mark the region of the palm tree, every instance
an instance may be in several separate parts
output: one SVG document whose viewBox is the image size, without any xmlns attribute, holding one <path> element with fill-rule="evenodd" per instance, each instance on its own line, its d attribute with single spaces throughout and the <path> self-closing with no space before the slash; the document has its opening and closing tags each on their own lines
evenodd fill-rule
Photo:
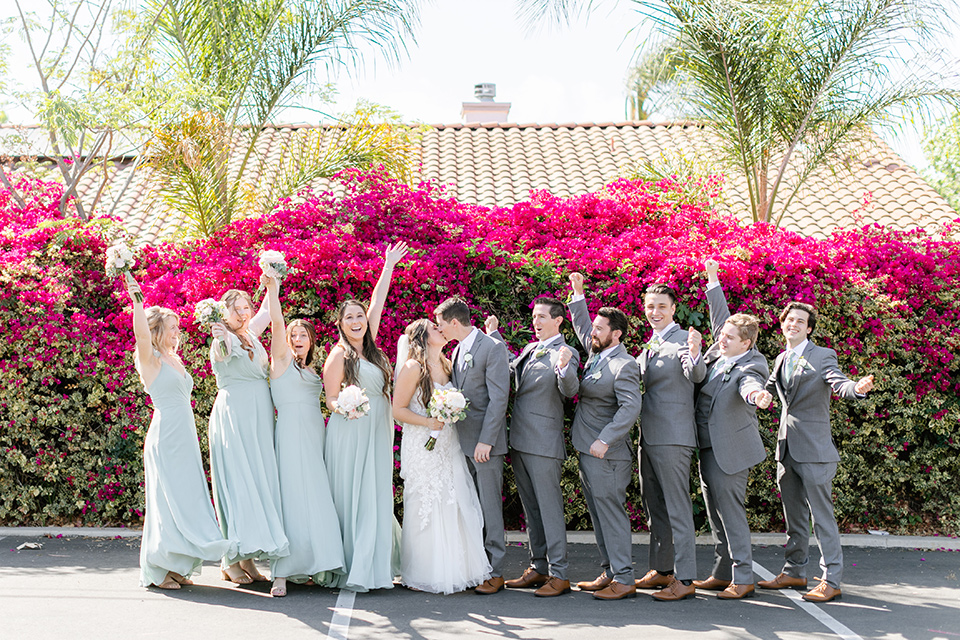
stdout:
<svg viewBox="0 0 960 640">
<path fill-rule="evenodd" d="M 724 162 L 746 176 L 753 220 L 778 223 L 807 180 L 818 168 L 842 168 L 843 151 L 867 139 L 870 124 L 894 124 L 912 108 L 925 117 L 942 101 L 958 101 L 960 92 L 946 86 L 945 75 L 936 71 L 929 58 L 904 59 L 913 44 L 930 42 L 943 28 L 942 4 L 917 0 L 636 0 L 643 14 L 667 40 L 675 41 L 683 56 L 671 58 L 671 74 L 660 74 L 678 90 L 684 116 L 704 121 L 720 136 Z M 522 12 L 564 19 L 594 4 L 591 0 L 519 0 Z"/>
<path fill-rule="evenodd" d="M 187 214 L 194 232 L 207 235 L 246 212 L 269 210 L 278 198 L 294 194 L 309 177 L 329 176 L 345 167 L 379 160 L 402 172 L 411 130 L 370 122 L 375 110 L 364 106 L 333 128 L 334 140 L 321 144 L 316 140 L 291 139 L 283 156 L 292 163 L 284 169 L 285 176 L 266 190 L 242 181 L 250 163 L 263 162 L 255 154 L 259 134 L 278 110 L 315 85 L 319 66 L 329 71 L 359 61 L 358 44 L 370 43 L 394 60 L 404 51 L 404 38 L 412 38 L 417 19 L 417 3 L 411 0 L 151 0 L 162 54 L 192 89 L 194 111 L 160 129 L 146 156 L 168 204 Z M 230 168 L 227 161 L 233 150 L 241 151 L 239 166 Z M 305 158 L 314 163 L 304 167 Z"/>
</svg>

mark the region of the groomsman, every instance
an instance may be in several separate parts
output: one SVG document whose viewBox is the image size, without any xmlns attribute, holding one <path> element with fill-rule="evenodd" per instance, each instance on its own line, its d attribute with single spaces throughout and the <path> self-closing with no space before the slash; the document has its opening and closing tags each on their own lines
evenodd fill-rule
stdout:
<svg viewBox="0 0 960 640">
<path fill-rule="evenodd" d="M 709 521 L 715 538 L 715 562 L 708 580 L 693 580 L 696 588 L 719 591 L 719 599 L 741 599 L 752 595 L 755 590 L 750 532 L 745 509 L 746 490 L 750 468 L 764 460 L 766 453 L 759 432 L 756 408 L 758 399 L 762 399 L 761 408 L 769 407 L 770 395 L 763 389 L 770 371 L 765 358 L 755 347 L 760 323 L 753 315 L 739 314 L 731 315 L 717 276 L 719 265 L 713 259 L 704 263 L 708 275 L 707 298 L 714 342 L 703 357 L 707 372 L 705 381 L 697 388 L 696 411 L 701 483 Z M 699 340 L 699 333 L 691 328 L 690 333 L 695 340 Z"/>
<path fill-rule="evenodd" d="M 661 588 L 652 597 L 662 601 L 680 600 L 694 595 L 695 589 L 692 582 L 696 577 L 696 541 L 690 490 L 690 471 L 692 455 L 697 445 L 694 394 L 695 384 L 703 380 L 706 370 L 699 353 L 701 341 L 675 324 L 676 292 L 664 284 L 653 284 L 644 293 L 644 313 L 654 332 L 638 359 L 644 388 L 640 429 L 639 464 L 642 500 L 650 527 L 649 572 L 635 583 L 638 588 Z M 691 350 L 695 348 L 697 356 L 692 358 Z"/>
<path fill-rule="evenodd" d="M 468 305 L 461 298 L 450 298 L 439 305 L 434 312 L 438 328 L 446 339 L 459 342 L 453 353 L 452 382 L 462 392 L 469 402 L 465 418 L 456 426 L 461 447 L 476 485 L 484 521 L 484 546 L 492 568 L 491 577 L 475 588 L 475 593 L 483 595 L 493 594 L 504 588 L 502 569 L 505 553 L 505 542 L 502 509 L 502 481 L 503 457 L 506 452 L 506 415 L 510 378 L 506 346 L 472 327 Z"/>
<path fill-rule="evenodd" d="M 581 590 L 594 592 L 595 599 L 616 600 L 636 595 L 632 562 L 632 544 L 630 523 L 624 507 L 626 491 L 632 472 L 630 432 L 640 413 L 639 367 L 620 342 L 629 329 L 627 316 L 617 308 L 601 307 L 591 324 L 583 288 L 583 275 L 574 272 L 570 277 L 574 294 L 569 305 L 577 337 L 589 356 L 580 385 L 579 399 L 571 432 L 572 442 L 579 453 L 580 474 L 585 497 L 594 527 L 603 573 L 593 581 L 577 583 Z M 572 357 L 572 350 L 562 346 L 563 358 Z"/>
<path fill-rule="evenodd" d="M 776 391 L 782 407 L 776 452 L 778 481 L 785 516 L 788 540 L 785 549 L 785 563 L 780 574 L 771 580 L 758 582 L 759 587 L 770 589 L 806 587 L 811 515 L 821 555 L 822 582 L 803 596 L 806 601 L 828 602 L 841 595 L 840 585 L 843 565 L 841 544 L 832 501 L 832 483 L 840 457 L 832 439 L 830 420 L 831 392 L 845 399 L 861 398 L 873 388 L 873 375 L 867 376 L 855 382 L 846 377 L 839 368 L 835 350 L 814 345 L 809 339 L 817 323 L 817 310 L 809 304 L 791 301 L 780 315 L 781 328 L 788 348 L 777 357 L 774 369 L 766 384 L 768 392 Z"/>
<path fill-rule="evenodd" d="M 533 302 L 532 323 L 537 341 L 529 343 L 509 365 L 516 387 L 508 435 L 511 459 L 519 495 L 523 505 L 529 542 L 530 564 L 519 578 L 505 581 L 508 588 L 540 587 L 534 593 L 540 597 L 558 596 L 571 591 L 567 573 L 566 527 L 561 480 L 561 471 L 566 452 L 563 434 L 564 420 L 564 400 L 577 394 L 579 387 L 577 373 L 579 366 L 579 353 L 568 348 L 560 330 L 565 314 L 565 308 L 559 300 L 542 296 Z M 486 323 L 486 330 L 493 338 L 504 342 L 497 330 L 497 319 L 491 316 Z"/>
</svg>

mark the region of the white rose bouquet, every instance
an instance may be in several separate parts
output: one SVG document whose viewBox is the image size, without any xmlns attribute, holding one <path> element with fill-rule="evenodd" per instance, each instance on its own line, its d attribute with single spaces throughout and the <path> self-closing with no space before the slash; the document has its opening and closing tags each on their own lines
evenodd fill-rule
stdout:
<svg viewBox="0 0 960 640">
<path fill-rule="evenodd" d="M 284 254 L 278 251 L 271 250 L 261 251 L 258 261 L 258 264 L 263 274 L 273 278 L 280 282 L 292 271 L 286 262 Z M 261 284 L 257 290 L 258 297 L 263 288 Z"/>
<path fill-rule="evenodd" d="M 227 314 L 226 305 L 222 302 L 209 298 L 197 303 L 194 312 L 194 317 L 199 324 L 204 328 L 209 330 L 213 323 L 223 322 Z M 223 357 L 227 355 L 227 347 L 225 342 L 221 342 L 221 348 Z"/>
<path fill-rule="evenodd" d="M 111 278 L 123 275 L 128 284 L 135 282 L 130 271 L 135 264 L 133 251 L 126 245 L 118 243 L 109 247 L 106 252 L 105 269 L 106 275 Z M 133 295 L 137 303 L 143 303 L 143 297 L 142 293 L 138 292 Z"/>
<path fill-rule="evenodd" d="M 351 385 L 343 387 L 338 397 L 333 402 L 336 412 L 343 415 L 349 420 L 356 419 L 365 416 L 370 410 L 370 404 L 364 390 L 355 385 Z"/>
<path fill-rule="evenodd" d="M 454 389 L 435 389 L 428 404 L 427 411 L 429 416 L 448 424 L 452 424 L 464 419 L 469 402 L 460 390 Z M 431 430 L 430 437 L 425 444 L 425 448 L 432 451 L 441 432 L 437 430 Z"/>
</svg>

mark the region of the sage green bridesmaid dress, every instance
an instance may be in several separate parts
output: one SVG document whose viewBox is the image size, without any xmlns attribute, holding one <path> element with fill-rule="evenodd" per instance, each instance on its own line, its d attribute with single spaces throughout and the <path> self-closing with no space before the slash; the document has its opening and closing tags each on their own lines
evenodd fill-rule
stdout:
<svg viewBox="0 0 960 640">
<path fill-rule="evenodd" d="M 289 541 L 289 555 L 271 562 L 272 577 L 283 577 L 295 583 L 304 583 L 311 579 L 317 584 L 333 583 L 344 564 L 343 549 L 336 511 L 331 495 L 324 458 L 325 424 L 319 399 L 323 387 L 321 379 L 311 370 L 302 369 L 291 363 L 280 377 L 271 380 L 271 392 L 277 411 L 275 442 L 279 474 L 284 531 Z"/>
<path fill-rule="evenodd" d="M 203 561 L 218 561 L 236 550 L 236 543 L 224 539 L 216 520 L 202 463 L 193 412 L 190 401 L 193 381 L 188 372 L 182 375 L 170 365 L 161 361 L 160 371 L 147 392 L 153 403 L 153 415 L 144 443 L 145 512 L 140 554 L 140 586 L 160 585 L 170 570 L 187 578 L 198 572 Z"/>
<path fill-rule="evenodd" d="M 228 333 L 232 351 L 224 361 L 216 361 L 212 356 L 215 349 L 220 349 L 220 340 L 214 340 L 211 349 L 211 361 L 219 390 L 211 412 L 208 431 L 214 503 L 221 530 L 225 538 L 237 540 L 239 547 L 236 554 L 223 558 L 223 568 L 242 560 L 255 559 L 274 560 L 288 555 L 288 541 L 283 530 L 278 472 L 274 444 L 274 409 L 268 384 L 268 359 L 264 348 L 252 333 L 247 334 L 254 347 L 253 358 L 245 351 L 236 335 Z"/>
<path fill-rule="evenodd" d="M 389 398 L 382 393 L 383 375 L 378 367 L 362 359 L 359 363 L 359 381 L 370 402 L 370 412 L 361 418 L 349 420 L 339 414 L 332 415 L 328 422 L 325 449 L 325 459 L 332 494 L 339 520 L 344 552 L 344 573 L 336 577 L 329 585 L 360 592 L 393 587 L 393 578 L 399 574 L 399 525 L 393 513 L 393 459 L 394 426 Z"/>
</svg>

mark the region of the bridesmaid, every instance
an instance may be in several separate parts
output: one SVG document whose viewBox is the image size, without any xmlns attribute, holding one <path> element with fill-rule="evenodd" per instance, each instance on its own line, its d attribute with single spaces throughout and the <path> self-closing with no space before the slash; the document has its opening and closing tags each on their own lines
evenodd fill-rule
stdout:
<svg viewBox="0 0 960 640">
<path fill-rule="evenodd" d="M 127 289 L 133 302 L 133 327 L 136 343 L 134 362 L 145 389 L 151 398 L 154 410 L 144 443 L 145 513 L 140 556 L 140 587 L 155 585 L 163 589 L 179 589 L 181 585 L 193 585 L 189 577 L 199 571 L 203 560 L 217 561 L 236 550 L 236 544 L 222 537 L 211 505 L 190 399 L 193 382 L 177 353 L 180 335 L 179 318 L 172 310 L 155 306 L 144 311 L 143 301 L 136 301 L 141 288 L 132 279 Z"/>
<path fill-rule="evenodd" d="M 268 384 L 268 357 L 257 337 L 265 328 L 267 320 L 265 310 L 252 319 L 252 300 L 246 292 L 231 289 L 221 297 L 228 310 L 224 323 L 213 323 L 212 330 L 211 361 L 219 390 L 211 412 L 208 431 L 214 502 L 221 530 L 225 538 L 238 540 L 239 550 L 224 559 L 222 564 L 223 578 L 239 584 L 268 580 L 259 571 L 253 561 L 258 558 L 273 560 L 288 555 L 288 543 L 282 524 L 279 483 L 274 441 L 274 410 Z M 226 345 L 226 356 L 221 345 Z"/>
<path fill-rule="evenodd" d="M 392 483 L 394 430 L 389 395 L 392 372 L 388 359 L 375 342 L 394 267 L 407 253 L 406 243 L 401 242 L 387 248 L 384 266 L 374 290 L 369 309 L 359 300 L 347 300 L 339 306 L 337 324 L 339 341 L 332 349 L 323 367 L 323 381 L 328 408 L 336 412 L 336 401 L 343 386 L 354 385 L 364 389 L 371 408 L 365 416 L 351 420 L 334 412 L 328 422 L 325 456 L 332 494 L 338 515 L 344 550 L 344 574 L 336 577 L 331 586 L 362 592 L 379 588 L 392 588 L 394 576 L 399 573 L 399 526 L 393 514 L 393 490 Z"/>
<path fill-rule="evenodd" d="M 319 398 L 323 388 L 322 382 L 314 370 L 316 337 L 313 325 L 301 319 L 294 320 L 285 328 L 279 300 L 279 282 L 264 275 L 261 280 L 266 288 L 272 329 L 271 350 L 271 392 L 277 413 L 275 441 L 279 476 L 284 531 L 290 543 L 290 555 L 271 561 L 271 572 L 274 582 L 271 593 L 275 597 L 286 596 L 286 582 L 324 584 L 331 581 L 343 566 L 343 547 L 323 457 L 325 426 Z"/>
</svg>

